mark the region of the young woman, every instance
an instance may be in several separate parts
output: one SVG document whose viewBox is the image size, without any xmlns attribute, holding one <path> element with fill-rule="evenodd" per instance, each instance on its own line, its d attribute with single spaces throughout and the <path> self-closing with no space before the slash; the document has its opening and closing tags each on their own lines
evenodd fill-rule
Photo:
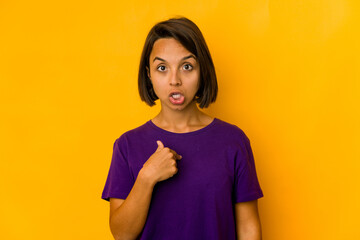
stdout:
<svg viewBox="0 0 360 240">
<path fill-rule="evenodd" d="M 156 24 L 150 31 L 144 46 L 139 67 L 138 86 L 141 99 L 151 106 L 159 99 L 162 108 L 159 114 L 142 125 L 121 135 L 114 144 L 112 161 L 102 197 L 110 202 L 110 229 L 115 239 L 198 240 L 261 239 L 261 230 L 257 204 L 257 199 L 263 196 L 258 180 L 249 140 L 242 130 L 236 126 L 210 116 L 200 111 L 198 107 L 203 108 L 215 101 L 217 94 L 217 83 L 214 66 L 208 49 L 201 32 L 193 22 L 185 18 L 173 18 Z"/>
</svg>

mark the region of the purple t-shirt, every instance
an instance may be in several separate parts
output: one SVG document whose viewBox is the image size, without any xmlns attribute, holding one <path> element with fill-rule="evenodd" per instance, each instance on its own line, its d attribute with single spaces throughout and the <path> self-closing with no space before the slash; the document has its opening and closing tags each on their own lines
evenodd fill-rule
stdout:
<svg viewBox="0 0 360 240">
<path fill-rule="evenodd" d="M 210 124 L 203 128 L 192 132 L 184 133 L 173 133 L 158 127 L 150 120 L 141 126 L 125 133 L 118 138 L 114 144 L 112 160 L 107 180 L 102 195 L 103 199 L 115 198 L 126 199 L 142 166 L 157 148 L 156 140 L 161 140 L 164 146 L 174 150 L 183 157 L 177 162 L 178 173 L 166 180 L 157 183 L 154 188 L 147 219 L 143 230 L 137 239 L 146 240 L 150 239 L 165 240 L 197 240 L 202 239 L 213 240 L 236 239 L 234 208 L 235 203 L 253 200 L 264 197 L 257 178 L 254 160 L 249 140 L 242 130 L 236 126 L 215 118 Z"/>
</svg>

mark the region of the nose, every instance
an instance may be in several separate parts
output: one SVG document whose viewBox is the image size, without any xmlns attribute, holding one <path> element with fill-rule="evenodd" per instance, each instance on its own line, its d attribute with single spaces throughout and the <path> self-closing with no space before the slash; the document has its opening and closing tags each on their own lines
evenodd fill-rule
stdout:
<svg viewBox="0 0 360 240">
<path fill-rule="evenodd" d="M 170 77 L 169 81 L 171 86 L 180 86 L 182 84 L 180 76 L 180 73 L 177 71 L 173 71 Z"/>
</svg>

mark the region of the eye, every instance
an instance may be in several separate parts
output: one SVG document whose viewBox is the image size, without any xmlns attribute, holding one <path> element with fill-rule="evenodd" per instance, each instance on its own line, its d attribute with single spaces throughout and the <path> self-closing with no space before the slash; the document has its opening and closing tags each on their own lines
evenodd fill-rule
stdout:
<svg viewBox="0 0 360 240">
<path fill-rule="evenodd" d="M 191 71 L 193 68 L 193 66 L 189 64 L 186 64 L 182 67 L 186 70 Z"/>
<path fill-rule="evenodd" d="M 163 65 L 161 65 L 157 67 L 157 71 L 158 70 L 162 72 L 166 70 L 166 67 Z"/>
</svg>

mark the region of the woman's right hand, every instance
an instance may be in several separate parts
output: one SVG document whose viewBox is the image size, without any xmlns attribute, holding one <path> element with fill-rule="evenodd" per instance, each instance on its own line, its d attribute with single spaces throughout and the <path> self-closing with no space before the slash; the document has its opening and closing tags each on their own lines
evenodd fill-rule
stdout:
<svg viewBox="0 0 360 240">
<path fill-rule="evenodd" d="M 151 181 L 155 184 L 158 182 L 165 180 L 175 175 L 178 171 L 176 160 L 180 160 L 182 157 L 173 150 L 163 146 L 165 145 L 159 140 L 157 141 L 158 147 L 156 150 L 144 164 L 141 170 L 142 175 Z"/>
</svg>

